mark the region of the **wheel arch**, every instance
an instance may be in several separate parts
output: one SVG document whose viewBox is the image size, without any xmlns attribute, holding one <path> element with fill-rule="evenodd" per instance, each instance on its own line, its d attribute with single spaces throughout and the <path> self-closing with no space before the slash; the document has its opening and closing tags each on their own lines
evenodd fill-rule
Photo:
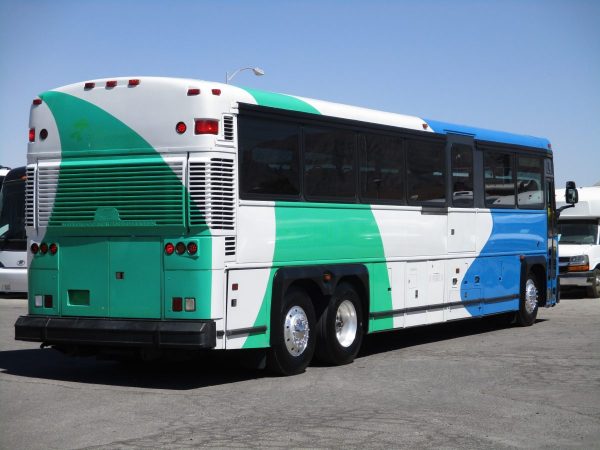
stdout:
<svg viewBox="0 0 600 450">
<path fill-rule="evenodd" d="M 289 290 L 295 288 L 303 289 L 311 298 L 317 317 L 322 313 L 327 303 L 327 299 L 334 293 L 336 287 L 343 282 L 351 283 L 361 298 L 361 306 L 363 306 L 363 320 L 366 328 L 368 322 L 364 318 L 368 317 L 369 291 L 369 278 L 366 266 L 359 264 L 344 264 L 342 265 L 327 265 L 284 267 L 277 269 L 273 279 L 272 293 L 270 313 L 270 322 L 271 326 L 276 322 L 284 297 Z"/>
<path fill-rule="evenodd" d="M 538 305 L 543 307 L 547 301 L 547 262 L 545 256 L 532 256 L 530 257 L 525 257 L 521 259 L 520 293 L 523 295 L 527 276 L 530 272 L 535 275 L 539 284 L 539 293 L 540 297 Z"/>
</svg>

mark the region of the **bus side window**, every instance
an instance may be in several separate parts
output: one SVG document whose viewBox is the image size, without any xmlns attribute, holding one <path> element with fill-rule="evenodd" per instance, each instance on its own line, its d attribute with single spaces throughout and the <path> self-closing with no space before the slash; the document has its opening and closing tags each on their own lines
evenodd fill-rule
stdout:
<svg viewBox="0 0 600 450">
<path fill-rule="evenodd" d="M 383 135 L 367 134 L 365 138 L 365 145 L 361 147 L 360 168 L 360 191 L 361 197 L 371 203 L 403 203 L 404 197 L 404 154 L 401 138 Z"/>
<path fill-rule="evenodd" d="M 471 146 L 462 144 L 453 144 L 451 151 L 452 188 L 452 205 L 458 207 L 474 207 L 473 164 L 473 151 Z"/>
<path fill-rule="evenodd" d="M 525 156 L 518 156 L 517 185 L 517 199 L 519 208 L 534 209 L 544 209 L 543 180 L 543 161 L 541 158 Z"/>
<path fill-rule="evenodd" d="M 426 204 L 444 206 L 446 202 L 445 175 L 445 147 L 444 143 L 410 138 L 406 140 L 407 166 L 408 203 L 417 205 L 422 204 Z"/>
<path fill-rule="evenodd" d="M 515 208 L 515 192 L 514 167 L 514 155 L 510 153 L 491 151 L 485 151 L 484 156 L 485 197 L 485 206 L 489 208 Z"/>
</svg>

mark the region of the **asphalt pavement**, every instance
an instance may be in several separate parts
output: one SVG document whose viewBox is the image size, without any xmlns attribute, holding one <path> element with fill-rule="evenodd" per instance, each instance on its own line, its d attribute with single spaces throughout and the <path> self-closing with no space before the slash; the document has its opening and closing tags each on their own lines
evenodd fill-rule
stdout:
<svg viewBox="0 0 600 450">
<path fill-rule="evenodd" d="M 287 378 L 273 377 L 262 371 L 244 368 L 230 355 L 221 360 L 201 359 L 195 362 L 130 365 L 87 358 L 71 358 L 33 343 L 14 341 L 14 321 L 27 310 L 25 300 L 0 298 L 0 449 L 25 449 L 246 447 L 361 448 L 436 447 L 451 448 L 600 448 L 600 300 L 569 297 L 554 308 L 541 310 L 536 325 L 525 329 L 488 320 L 475 320 L 374 335 L 366 338 L 364 349 L 353 364 L 341 367 L 310 366 L 304 374 Z"/>
</svg>

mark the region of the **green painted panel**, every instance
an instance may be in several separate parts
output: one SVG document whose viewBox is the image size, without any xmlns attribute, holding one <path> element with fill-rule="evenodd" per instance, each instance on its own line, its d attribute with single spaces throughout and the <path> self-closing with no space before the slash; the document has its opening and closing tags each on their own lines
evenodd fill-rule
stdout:
<svg viewBox="0 0 600 450">
<path fill-rule="evenodd" d="M 112 238 L 110 242 L 110 267 L 108 275 L 110 289 L 109 293 L 110 297 L 109 311 L 110 317 L 147 318 L 161 318 L 161 262 L 162 246 L 160 240 L 148 238 L 118 239 Z"/>
<path fill-rule="evenodd" d="M 207 319 L 211 318 L 211 291 L 210 287 L 212 276 L 212 271 L 208 270 L 195 270 L 191 271 L 179 270 L 172 271 L 167 269 L 164 273 L 165 280 L 164 312 L 165 319 Z M 192 297 L 196 299 L 196 312 L 185 312 L 187 311 L 177 312 L 172 310 L 172 297 Z"/>
<path fill-rule="evenodd" d="M 272 280 L 277 268 L 292 265 L 331 264 L 366 262 L 380 262 L 380 264 L 367 264 L 371 286 L 371 311 L 393 310 L 391 294 L 388 289 L 390 285 L 382 239 L 374 216 L 369 206 L 353 205 L 306 205 L 298 203 L 277 203 L 275 211 L 276 225 L 276 239 L 274 257 L 274 265 L 260 311 L 254 326 L 270 326 L 268 313 L 271 303 Z M 393 328 L 393 318 L 384 318 L 372 323 L 370 331 L 376 331 Z M 268 343 L 268 336 L 255 336 L 247 339 L 244 348 L 249 348 L 263 346 L 265 338 Z"/>
<path fill-rule="evenodd" d="M 57 123 L 60 138 L 62 157 L 77 156 L 78 152 L 94 150 L 113 150 L 117 149 L 142 150 L 149 154 L 155 153 L 151 145 L 124 123 L 102 109 L 91 103 L 68 94 L 54 91 L 50 91 L 39 95 L 49 107 Z"/>
<path fill-rule="evenodd" d="M 102 238 L 87 238 L 63 238 L 59 250 L 61 269 L 59 273 L 60 296 L 61 314 L 69 316 L 109 317 L 109 312 L 109 242 Z M 68 291 L 89 291 L 89 300 L 86 305 L 78 301 L 71 302 L 70 299 L 75 299 L 73 293 Z"/>
<path fill-rule="evenodd" d="M 58 280 L 58 270 L 34 269 L 30 268 L 28 272 L 28 282 L 29 286 L 28 295 L 28 305 L 30 314 L 51 315 L 59 315 Z M 53 308 L 47 308 L 43 306 L 39 308 L 35 307 L 35 295 L 52 295 L 53 299 Z"/>
<path fill-rule="evenodd" d="M 321 114 L 317 109 L 308 103 L 298 98 L 288 95 L 275 93 L 252 89 L 243 88 L 254 97 L 258 105 L 295 111 L 316 114 Z"/>
</svg>

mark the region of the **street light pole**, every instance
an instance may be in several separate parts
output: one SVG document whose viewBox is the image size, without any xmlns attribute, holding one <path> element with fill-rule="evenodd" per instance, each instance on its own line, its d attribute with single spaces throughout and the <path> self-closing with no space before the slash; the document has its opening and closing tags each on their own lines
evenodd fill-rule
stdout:
<svg viewBox="0 0 600 450">
<path fill-rule="evenodd" d="M 226 84 L 230 84 L 228 83 L 240 72 L 246 70 L 252 70 L 255 75 L 257 76 L 261 76 L 265 75 L 265 71 L 262 69 L 258 67 L 243 67 L 245 68 L 240 68 L 235 71 L 234 71 L 230 76 L 228 72 L 226 72 Z"/>
</svg>

